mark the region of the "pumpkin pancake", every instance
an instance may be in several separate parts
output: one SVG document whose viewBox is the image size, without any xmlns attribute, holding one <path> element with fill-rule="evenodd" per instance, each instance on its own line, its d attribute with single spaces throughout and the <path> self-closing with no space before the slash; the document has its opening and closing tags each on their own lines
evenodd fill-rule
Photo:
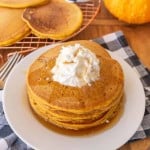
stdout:
<svg viewBox="0 0 150 150">
<path fill-rule="evenodd" d="M 48 38 L 57 40 L 61 40 L 71 35 L 72 34 L 81 26 L 82 22 L 82 12 L 79 7 L 75 4 L 66 2 L 62 0 L 51 0 L 48 4 L 40 6 L 41 7 L 29 8 L 25 9 L 24 13 L 23 14 L 23 19 L 28 25 L 32 30 L 33 34 L 40 37 L 41 38 Z"/>
<path fill-rule="evenodd" d="M 0 0 L 0 7 L 4 7 L 15 8 L 24 8 L 33 6 L 40 5 L 47 3 L 49 0 Z"/>
<path fill-rule="evenodd" d="M 90 117 L 92 118 L 86 119 L 73 120 L 73 116 L 71 120 L 61 120 L 52 115 L 48 115 L 48 111 L 43 110 L 45 109 L 37 108 L 39 107 L 30 101 L 31 105 L 32 108 L 35 113 L 46 121 L 47 121 L 62 128 L 68 129 L 77 130 L 85 129 L 97 126 L 103 124 L 107 124 L 112 119 L 121 111 L 123 103 L 123 99 L 121 98 L 119 103 L 113 107 L 112 107 L 108 110 L 101 114 L 96 118 Z"/>
<path fill-rule="evenodd" d="M 122 101 L 122 94 L 116 101 L 118 102 L 113 106 L 112 106 L 108 109 L 101 111 L 102 110 L 92 111 L 88 113 L 82 114 L 70 113 L 63 111 L 55 110 L 47 105 L 43 105 L 36 100 L 32 99 L 32 97 L 30 94 L 30 102 L 32 107 L 37 114 L 41 112 L 42 114 L 39 115 L 46 120 L 48 120 L 47 119 L 51 121 L 51 117 L 52 118 L 59 122 L 64 122 L 80 124 L 81 123 L 88 123 L 86 122 L 97 120 L 101 118 L 105 119 L 105 121 L 108 120 L 111 115 L 111 114 L 106 117 L 105 116 L 106 113 L 111 111 L 112 109 L 114 110 Z"/>
<path fill-rule="evenodd" d="M 55 116 L 55 119 L 61 121 L 59 120 L 64 121 L 77 121 L 81 122 L 83 120 L 88 120 L 92 118 L 93 119 L 99 118 L 100 116 L 101 115 L 108 111 L 110 108 L 109 106 L 109 108 L 102 110 L 97 110 L 86 112 L 81 113 L 83 114 L 78 114 L 75 112 L 72 113 L 72 112 L 58 110 L 53 108 L 48 105 L 43 104 L 45 103 L 40 103 L 40 101 L 38 101 L 32 97 L 31 93 L 28 90 L 28 92 L 30 99 L 31 104 L 34 109 L 39 111 L 40 110 L 46 113 L 46 115 L 43 115 L 49 118 L 52 117 L 54 118 Z M 118 99 L 114 100 L 116 101 L 111 107 L 112 108 L 119 104 L 122 97 L 122 93 L 118 98 Z"/>
<path fill-rule="evenodd" d="M 51 123 L 63 128 L 77 130 L 93 127 L 104 123 L 112 118 L 117 114 L 120 109 L 122 101 L 124 82 L 124 78 L 122 69 L 120 65 L 116 60 L 112 59 L 110 55 L 100 46 L 96 43 L 91 41 L 75 41 L 63 43 L 49 50 L 43 54 L 37 59 L 33 63 L 30 67 L 28 71 L 27 78 L 27 88 L 29 99 L 30 104 L 34 112 L 42 118 L 46 120 Z M 76 44 L 77 43 L 91 50 L 96 55 L 100 62 L 100 78 L 95 81 L 90 85 L 85 85 L 81 87 L 75 87 L 63 85 L 53 80 L 51 70 L 54 66 L 58 55 L 62 48 L 65 47 Z"/>
<path fill-rule="evenodd" d="M 18 9 L 4 8 L 0 7 L 0 46 L 5 46 L 10 45 L 20 40 L 24 37 L 30 33 L 30 29 L 27 25 L 21 18 L 22 12 L 23 14 L 23 9 Z"/>
</svg>

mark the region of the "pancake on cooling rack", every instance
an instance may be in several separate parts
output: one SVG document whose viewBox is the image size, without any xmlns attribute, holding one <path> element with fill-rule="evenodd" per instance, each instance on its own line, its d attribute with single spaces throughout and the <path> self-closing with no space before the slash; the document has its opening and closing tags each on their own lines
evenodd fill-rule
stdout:
<svg viewBox="0 0 150 150">
<path fill-rule="evenodd" d="M 0 7 L 0 46 L 7 46 L 12 44 L 20 40 L 26 36 L 30 33 L 30 29 L 27 25 L 22 19 L 21 17 L 23 12 L 23 9 L 16 9 L 6 8 Z"/>
<path fill-rule="evenodd" d="M 82 13 L 82 12 L 79 7 L 75 4 L 66 2 L 67 1 L 61 0 L 51 0 L 48 4 L 33 8 L 26 8 L 23 14 L 23 19 L 28 25 L 32 30 L 33 34 L 41 38 L 48 38 L 56 40 L 61 40 L 69 36 L 74 33 L 77 29 L 79 29 L 82 23 L 82 18 L 83 20 Z"/>
<path fill-rule="evenodd" d="M 96 43 L 91 41 L 86 41 L 82 40 L 80 41 L 75 41 L 63 43 L 49 50 L 36 59 L 30 67 L 27 74 L 27 90 L 31 107 L 36 114 L 48 122 L 53 124 L 62 128 L 76 130 L 84 129 L 89 128 L 103 124 L 107 123 L 113 119 L 117 114 L 122 106 L 122 100 L 124 85 L 124 78 L 122 69 L 120 65 L 116 60 L 112 59 L 110 55 L 100 46 Z"/>
<path fill-rule="evenodd" d="M 0 7 L 4 7 L 15 8 L 22 8 L 29 7 L 39 5 L 41 5 L 46 3 L 50 0 L 0 0 Z"/>
</svg>

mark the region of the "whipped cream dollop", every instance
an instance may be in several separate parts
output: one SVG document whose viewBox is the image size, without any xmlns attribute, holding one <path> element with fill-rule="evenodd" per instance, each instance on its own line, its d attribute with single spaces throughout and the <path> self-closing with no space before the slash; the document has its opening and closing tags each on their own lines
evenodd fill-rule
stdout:
<svg viewBox="0 0 150 150">
<path fill-rule="evenodd" d="M 64 47 L 60 50 L 60 54 L 58 56 L 56 60 L 55 66 L 52 68 L 51 72 L 53 75 L 52 77 L 54 81 L 56 81 L 64 85 L 76 87 L 81 87 L 85 85 L 91 85 L 91 83 L 99 79 L 100 73 L 100 69 L 99 60 L 94 53 L 90 51 L 90 50 L 79 44 L 76 44 L 72 46 L 71 45 Z"/>
</svg>

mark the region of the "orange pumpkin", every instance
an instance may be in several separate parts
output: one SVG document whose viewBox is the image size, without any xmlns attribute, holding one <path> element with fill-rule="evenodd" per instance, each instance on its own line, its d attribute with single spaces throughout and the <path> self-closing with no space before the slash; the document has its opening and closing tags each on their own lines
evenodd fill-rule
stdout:
<svg viewBox="0 0 150 150">
<path fill-rule="evenodd" d="M 150 22 L 150 0 L 104 0 L 105 5 L 108 10 L 115 16 L 121 20 L 126 22 L 129 23 L 136 24 L 140 24 Z"/>
</svg>

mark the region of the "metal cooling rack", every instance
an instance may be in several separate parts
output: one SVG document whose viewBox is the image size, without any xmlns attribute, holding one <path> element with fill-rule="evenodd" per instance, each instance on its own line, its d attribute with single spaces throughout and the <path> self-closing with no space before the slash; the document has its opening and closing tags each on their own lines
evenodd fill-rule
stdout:
<svg viewBox="0 0 150 150">
<path fill-rule="evenodd" d="M 37 37 L 32 34 L 26 37 L 22 40 L 10 46 L 4 47 L 0 47 L 0 57 L 1 61 L 0 63 L 2 63 L 6 61 L 8 56 L 9 56 L 9 53 L 12 53 L 16 51 L 19 51 L 20 53 L 27 54 L 34 50 L 35 50 L 40 47 L 60 42 L 65 41 L 75 36 L 85 29 L 93 20 L 96 16 L 100 9 L 101 1 L 102 0 L 92 0 L 85 3 L 79 3 L 77 4 L 81 9 L 83 13 L 83 22 L 81 27 L 75 33 L 61 41 L 59 40 L 45 39 L 41 39 Z"/>
</svg>

